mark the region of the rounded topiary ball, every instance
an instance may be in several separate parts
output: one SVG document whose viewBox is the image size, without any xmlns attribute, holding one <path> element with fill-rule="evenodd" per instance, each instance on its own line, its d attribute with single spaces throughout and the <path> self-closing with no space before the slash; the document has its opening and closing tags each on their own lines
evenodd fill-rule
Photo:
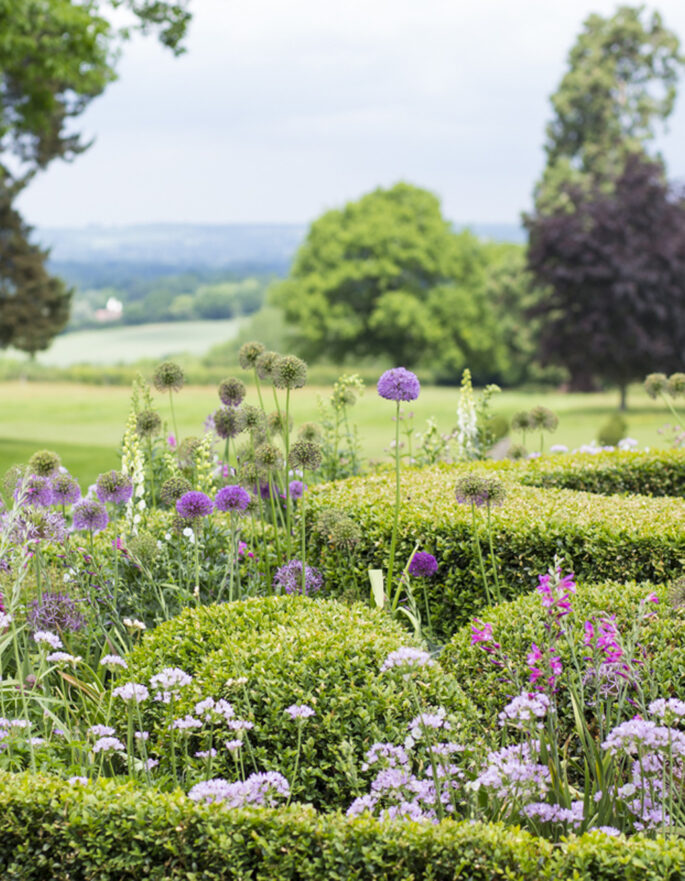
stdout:
<svg viewBox="0 0 685 881">
<path fill-rule="evenodd" d="M 368 775 L 361 771 L 365 753 L 376 741 L 404 742 L 408 723 L 416 714 L 409 687 L 400 676 L 379 672 L 389 653 L 413 642 L 406 632 L 382 612 L 360 604 L 347 606 L 334 601 L 317 601 L 299 595 L 253 599 L 191 609 L 151 631 L 128 658 L 127 680 L 148 684 L 151 676 L 166 667 L 180 667 L 193 677 L 191 685 L 183 689 L 174 716 L 193 714 L 196 702 L 209 697 L 230 701 L 237 718 L 253 722 L 249 737 L 258 771 L 277 770 L 293 782 L 295 800 L 311 802 L 318 808 L 345 808 L 368 788 Z M 463 721 L 465 739 L 472 739 L 470 707 L 455 679 L 435 666 L 421 668 L 416 681 L 427 706 L 443 705 Z M 235 780 L 235 761 L 223 742 L 235 736 L 224 724 L 215 723 L 214 740 L 218 753 L 213 761 L 212 776 Z M 149 701 L 140 705 L 145 727 L 151 731 L 149 747 L 167 743 L 165 705 Z M 316 713 L 304 723 L 298 779 L 293 780 L 298 726 L 284 711 L 291 705 L 309 705 Z M 200 748 L 202 735 L 191 735 L 190 754 Z M 252 763 L 246 750 L 244 760 Z M 167 771 L 168 758 L 161 763 Z"/>
</svg>

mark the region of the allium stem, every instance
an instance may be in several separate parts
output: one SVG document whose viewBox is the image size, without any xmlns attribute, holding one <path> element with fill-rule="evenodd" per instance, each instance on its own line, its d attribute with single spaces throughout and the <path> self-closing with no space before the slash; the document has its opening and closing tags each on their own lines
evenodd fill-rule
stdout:
<svg viewBox="0 0 685 881">
<path fill-rule="evenodd" d="M 396 477 L 394 518 L 390 549 L 387 578 L 387 589 L 386 591 L 389 597 L 392 587 L 392 583 L 399 518 L 400 496 L 400 458 L 399 435 L 399 424 L 400 402 L 396 401 L 396 410 L 395 453 L 395 477 Z"/>
<path fill-rule="evenodd" d="M 301 538 L 302 583 L 302 596 L 306 595 L 306 545 L 305 522 L 305 504 L 306 490 L 303 490 L 300 500 L 300 516 Z M 305 477 L 306 471 L 303 467 L 302 480 L 304 486 L 306 483 Z M 288 487 L 288 495 L 290 495 L 290 491 Z"/>
<path fill-rule="evenodd" d="M 288 472 L 289 468 L 290 433 L 289 420 L 290 398 L 290 386 L 286 390 L 285 417 L 285 423 L 283 427 L 283 433 L 285 449 L 284 466 L 284 487 L 286 506 L 286 553 L 289 559 L 291 556 L 291 533 L 292 503 L 289 488 Z M 303 574 L 304 572 L 304 559 L 303 561 Z"/>
<path fill-rule="evenodd" d="M 171 388 L 169 388 L 170 410 L 171 408 L 172 421 L 174 428 L 174 432 L 176 444 L 176 451 L 178 452 L 180 445 L 180 439 L 178 431 L 173 400 L 173 392 Z"/>
<path fill-rule="evenodd" d="M 491 512 L 491 505 L 488 498 L 487 505 L 487 526 L 490 554 L 490 559 L 492 564 L 494 583 L 494 589 L 497 603 L 501 603 L 502 600 L 501 595 L 497 569 L 498 569 L 495 555 L 492 535 Z"/>
<path fill-rule="evenodd" d="M 258 375 L 256 369 L 253 369 L 253 373 L 255 381 L 256 387 L 261 408 L 263 412 L 266 412 L 264 406 L 261 390 L 261 387 Z"/>
<path fill-rule="evenodd" d="M 667 398 L 662 392 L 660 396 L 671 412 L 679 427 L 683 430 L 685 428 L 682 424 L 681 419 L 674 407 L 672 401 Z"/>
<path fill-rule="evenodd" d="M 478 560 L 488 605 L 492 605 L 492 600 L 490 592 L 479 539 L 478 532 L 475 503 L 471 500 L 473 542 Z"/>
</svg>

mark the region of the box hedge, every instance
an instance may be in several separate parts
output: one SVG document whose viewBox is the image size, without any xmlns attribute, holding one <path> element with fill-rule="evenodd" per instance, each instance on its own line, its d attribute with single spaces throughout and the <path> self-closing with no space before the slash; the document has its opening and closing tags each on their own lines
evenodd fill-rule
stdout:
<svg viewBox="0 0 685 881">
<path fill-rule="evenodd" d="M 603 613 L 615 615 L 619 632 L 628 636 L 636 620 L 641 602 L 650 593 L 655 592 L 661 601 L 657 605 L 649 604 L 650 619 L 644 624 L 638 668 L 641 687 L 647 701 L 662 697 L 685 698 L 685 606 L 666 587 L 632 583 L 579 584 L 573 602 L 573 616 L 564 619 L 565 630 L 573 634 L 578 656 L 582 657 L 583 624 L 586 619 Z M 508 700 L 516 693 L 516 686 L 477 644 L 472 646 L 470 625 L 466 625 L 458 631 L 439 656 L 439 662 L 445 671 L 457 678 L 473 703 L 491 726 Z M 481 612 L 480 621 L 492 623 L 494 639 L 520 674 L 522 684 L 528 680 L 526 658 L 532 644 L 545 645 L 544 622 L 547 616 L 536 591 L 511 602 Z M 572 724 L 572 707 L 561 700 L 558 709 L 561 724 L 567 734 Z M 567 674 L 571 667 L 569 646 L 562 638 L 556 645 Z M 562 687 L 560 699 L 567 693 Z"/>
<path fill-rule="evenodd" d="M 322 815 L 301 804 L 274 810 L 230 811 L 218 805 L 196 805 L 179 792 L 165 793 L 102 781 L 82 788 L 54 778 L 0 773 L 0 877 L 7 881 L 163 881 L 368 881 L 452 881 L 457 878 L 479 881 L 503 879 L 522 881 L 679 881 L 685 877 L 685 841 L 671 839 L 611 838 L 595 831 L 554 846 L 515 827 L 448 820 L 439 825 L 399 822 L 381 824 L 370 818 L 347 819 L 339 814 Z"/>
<path fill-rule="evenodd" d="M 174 710 L 177 718 L 193 712 L 194 704 L 205 697 L 225 698 L 234 706 L 236 717 L 250 720 L 256 727 L 248 734 L 258 769 L 280 771 L 292 782 L 296 798 L 303 791 L 317 808 L 345 807 L 368 787 L 369 777 L 361 772 L 364 754 L 375 741 L 402 741 L 416 710 L 402 681 L 379 670 L 388 653 L 412 642 L 405 631 L 382 612 L 358 603 L 349 607 L 334 601 L 295 596 L 261 598 L 191 609 L 151 631 L 128 659 L 129 668 L 120 679 L 148 683 L 150 676 L 168 666 L 178 666 L 194 677 L 191 685 L 184 689 Z M 422 672 L 423 697 L 429 705 L 445 705 L 462 721 L 465 736 L 474 736 L 476 715 L 453 676 L 442 674 L 437 665 Z M 165 706 L 148 700 L 140 705 L 144 725 L 151 733 L 148 747 L 154 752 L 158 746 L 164 771 L 168 757 Z M 309 704 L 317 714 L 305 723 L 298 780 L 293 780 L 298 727 L 284 712 L 291 704 Z M 236 771 L 233 757 L 222 745 L 228 735 L 225 726 L 216 728 L 214 746 L 219 750 L 210 775 L 234 779 Z M 207 748 L 206 742 L 192 734 L 190 753 Z M 118 730 L 125 730 L 122 706 L 118 702 Z M 226 683 L 241 677 L 248 678 L 244 687 Z"/>
<path fill-rule="evenodd" d="M 399 522 L 397 565 L 404 565 L 416 543 L 436 556 L 439 564 L 437 575 L 425 582 L 431 609 L 431 624 L 438 637 L 447 638 L 482 608 L 486 600 L 473 547 L 470 506 L 458 504 L 453 490 L 457 478 L 470 471 L 500 476 L 508 494 L 503 506 L 492 510 L 493 540 L 506 599 L 528 592 L 557 555 L 584 581 L 630 579 L 658 582 L 681 573 L 685 559 L 685 507 L 681 499 L 638 496 L 606 496 L 571 490 L 531 486 L 521 483 L 522 469 L 492 464 L 469 467 L 444 465 L 404 471 L 401 479 L 402 505 Z M 368 568 L 387 569 L 393 520 L 394 474 L 387 472 L 312 488 L 308 498 L 309 559 L 323 569 L 327 591 L 334 594 L 353 580 L 366 591 Z M 335 546 L 313 527 L 323 509 L 340 510 L 359 524 L 362 538 L 354 550 Z M 479 516 L 479 535 L 484 548 L 487 541 L 482 511 Z"/>
</svg>

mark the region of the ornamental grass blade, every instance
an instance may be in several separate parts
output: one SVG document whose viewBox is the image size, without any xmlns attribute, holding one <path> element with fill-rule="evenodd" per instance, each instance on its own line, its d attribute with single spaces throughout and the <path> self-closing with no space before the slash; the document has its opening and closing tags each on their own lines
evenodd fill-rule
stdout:
<svg viewBox="0 0 685 881">
<path fill-rule="evenodd" d="M 383 571 L 379 569 L 369 569 L 368 573 L 371 586 L 371 596 L 377 608 L 384 608 L 386 598 L 384 590 L 384 584 Z"/>
</svg>

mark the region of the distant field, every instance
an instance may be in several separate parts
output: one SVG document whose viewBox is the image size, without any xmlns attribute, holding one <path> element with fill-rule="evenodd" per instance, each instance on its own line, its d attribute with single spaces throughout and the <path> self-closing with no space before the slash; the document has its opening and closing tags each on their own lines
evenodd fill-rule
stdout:
<svg viewBox="0 0 685 881">
<path fill-rule="evenodd" d="M 25 461 L 37 449 L 47 447 L 60 453 L 66 466 L 86 485 L 94 480 L 99 472 L 117 465 L 117 453 L 129 405 L 129 390 L 121 387 L 99 387 L 72 383 L 0 383 L 0 473 L 13 464 Z M 617 393 L 580 394 L 526 393 L 511 391 L 495 396 L 493 409 L 509 418 L 517 411 L 541 404 L 557 412 L 560 422 L 557 432 L 545 438 L 545 443 L 563 443 L 572 448 L 591 441 L 617 403 Z M 374 388 L 368 388 L 353 410 L 353 420 L 359 427 L 365 455 L 377 459 L 383 459 L 394 433 L 394 405 L 378 398 Z M 669 440 L 657 430 L 669 420 L 664 408 L 647 397 L 639 386 L 629 394 L 628 434 L 638 440 L 641 446 L 666 446 Z M 454 427 L 458 390 L 424 386 L 419 399 L 406 408 L 414 412 L 415 433 L 423 431 L 429 417 L 434 416 L 442 432 Z M 176 396 L 179 431 L 185 436 L 201 433 L 204 420 L 220 403 L 213 387 L 187 387 Z M 295 424 L 317 420 L 317 398 L 328 394 L 330 389 L 306 388 L 292 394 Z M 162 418 L 169 420 L 168 399 L 154 393 Z M 255 391 L 250 389 L 249 398 L 254 401 Z M 536 448 L 530 437 L 529 449 Z M 269 389 L 267 401 L 273 400 Z"/>
<path fill-rule="evenodd" d="M 216 344 L 228 341 L 236 336 L 244 318 L 226 320 L 172 322 L 111 328 L 96 330 L 79 331 L 58 336 L 48 351 L 37 354 L 37 361 L 42 364 L 61 367 L 84 363 L 107 365 L 132 363 L 144 358 L 159 359 L 182 353 L 202 355 Z M 17 356 L 10 350 L 10 355 Z"/>
</svg>

